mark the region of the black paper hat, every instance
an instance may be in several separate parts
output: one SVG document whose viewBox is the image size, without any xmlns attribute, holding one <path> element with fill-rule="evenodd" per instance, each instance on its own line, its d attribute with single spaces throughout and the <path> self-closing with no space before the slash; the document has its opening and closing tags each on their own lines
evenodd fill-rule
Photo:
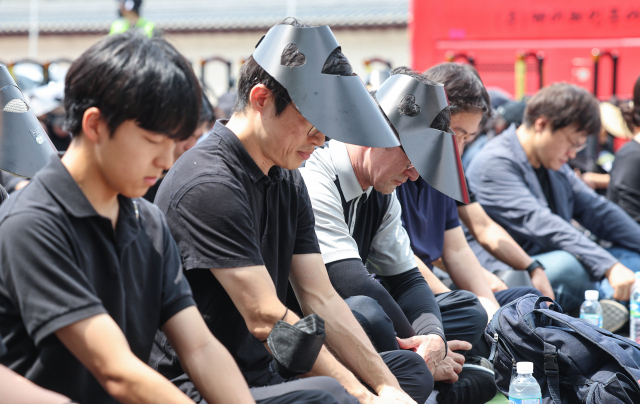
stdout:
<svg viewBox="0 0 640 404">
<path fill-rule="evenodd" d="M 15 175 L 28 178 L 32 178 L 38 170 L 48 163 L 50 156 L 57 153 L 56 149 L 28 105 L 23 94 L 14 81 L 6 67 L 0 65 L 0 169 Z"/>
<path fill-rule="evenodd" d="M 375 94 L 376 100 L 399 135 L 404 151 L 422 178 L 435 189 L 456 200 L 465 203 L 470 202 L 464 173 L 456 142 L 455 134 L 451 129 L 445 131 L 429 128 L 433 121 L 442 110 L 449 105 L 443 84 L 431 85 L 420 82 L 414 78 L 407 75 L 399 74 L 392 76 L 384 82 Z M 413 103 L 414 116 L 404 115 L 400 112 L 399 105 L 403 103 Z"/>
<path fill-rule="evenodd" d="M 341 76 L 321 73 L 327 58 L 339 45 L 336 39 L 328 26 L 299 28 L 289 25 L 276 25 L 270 29 L 257 46 L 252 56 L 259 65 L 285 88 L 303 116 L 320 131 L 331 138 L 347 143 L 372 147 L 392 147 L 399 146 L 399 141 L 386 121 L 380 109 L 369 94 L 361 79 L 357 76 Z M 304 55 L 305 61 L 302 65 L 291 67 L 282 65 L 281 58 L 283 52 L 290 43 L 296 45 L 300 54 Z"/>
</svg>

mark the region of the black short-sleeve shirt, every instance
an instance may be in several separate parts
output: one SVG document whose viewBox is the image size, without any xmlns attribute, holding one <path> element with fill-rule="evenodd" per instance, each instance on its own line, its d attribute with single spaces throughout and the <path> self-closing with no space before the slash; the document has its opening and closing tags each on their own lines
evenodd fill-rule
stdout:
<svg viewBox="0 0 640 404">
<path fill-rule="evenodd" d="M 607 192 L 607 198 L 618 205 L 637 222 L 640 223 L 640 145 L 637 141 L 633 140 L 624 145 L 616 154 L 610 174 L 610 183 Z"/>
<path fill-rule="evenodd" d="M 4 356 L 7 352 L 6 348 L 2 340 L 2 335 L 0 335 L 0 358 Z"/>
<path fill-rule="evenodd" d="M 164 179 L 154 201 L 165 214 L 172 233 L 179 247 L 187 277 L 191 285 L 196 302 L 210 330 L 230 351 L 250 385 L 255 385 L 268 371 L 271 356 L 261 343 L 248 331 L 244 320 L 223 288 L 209 270 L 213 268 L 234 268 L 257 265 L 265 265 L 275 285 L 278 297 L 284 304 L 286 297 L 290 267 L 293 254 L 320 253 L 314 227 L 314 218 L 306 188 L 298 170 L 288 170 L 275 166 L 265 176 L 236 135 L 225 126 L 226 121 L 217 121 L 212 135 L 184 154 L 174 165 Z M 151 359 L 151 365 L 171 379 L 178 373 L 183 373 L 175 361 L 157 361 L 171 353 L 164 350 Z"/>
<path fill-rule="evenodd" d="M 93 403 L 117 403 L 102 388 L 86 368 L 67 350 L 54 333 L 63 327 L 101 313 L 108 313 L 121 328 L 134 354 L 144 362 L 148 360 L 156 331 L 173 315 L 194 303 L 188 283 L 183 276 L 178 250 L 162 215 L 158 208 L 144 200 L 119 197 L 120 208 L 115 232 L 110 220 L 97 214 L 58 157 L 54 156 L 47 166 L 42 169 L 25 188 L 13 194 L 0 208 L 0 332 L 9 351 L 0 362 L 45 388 L 59 392 L 78 402 Z"/>
</svg>

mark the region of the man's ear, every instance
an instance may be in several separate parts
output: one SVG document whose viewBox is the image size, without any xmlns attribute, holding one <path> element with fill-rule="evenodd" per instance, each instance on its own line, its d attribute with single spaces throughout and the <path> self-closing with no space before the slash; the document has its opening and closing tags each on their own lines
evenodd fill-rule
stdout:
<svg viewBox="0 0 640 404">
<path fill-rule="evenodd" d="M 540 133 L 542 132 L 548 127 L 549 123 L 546 117 L 542 116 L 539 116 L 541 117 L 537 118 L 534 124 L 534 129 L 536 133 Z"/>
<path fill-rule="evenodd" d="M 265 108 L 272 104 L 273 104 L 273 93 L 267 87 L 262 84 L 256 84 L 251 90 L 249 96 L 249 101 L 253 109 L 258 112 L 263 113 Z"/>
<path fill-rule="evenodd" d="M 107 126 L 103 119 L 102 119 L 100 110 L 95 107 L 90 107 L 84 112 L 82 120 L 82 129 L 83 135 L 93 142 L 98 143 L 100 139 L 107 131 Z"/>
</svg>

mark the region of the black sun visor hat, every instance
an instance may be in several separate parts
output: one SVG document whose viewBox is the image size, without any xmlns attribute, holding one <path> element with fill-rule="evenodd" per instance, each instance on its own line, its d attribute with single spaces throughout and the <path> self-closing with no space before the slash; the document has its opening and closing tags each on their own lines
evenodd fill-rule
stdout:
<svg viewBox="0 0 640 404">
<path fill-rule="evenodd" d="M 379 108 L 369 94 L 361 79 L 357 76 L 344 76 L 321 73 L 328 56 L 340 46 L 328 26 L 299 28 L 289 25 L 276 25 L 270 29 L 257 46 L 252 56 L 259 65 L 285 88 L 303 116 L 315 127 L 324 134 L 334 139 L 347 143 L 371 147 L 392 147 L 399 146 L 398 140 L 386 121 Z M 304 63 L 299 66 L 288 67 L 281 64 L 282 52 L 292 43 L 304 57 Z"/>
<path fill-rule="evenodd" d="M 0 66 L 0 169 L 15 175 L 32 179 L 36 172 L 47 164 L 51 155 L 57 154 L 57 151 L 28 105 L 23 94 L 16 84 L 5 66 Z"/>
<path fill-rule="evenodd" d="M 422 178 L 435 189 L 456 200 L 465 203 L 469 203 L 469 198 L 466 182 L 454 132 L 450 128 L 447 132 L 430 127 L 433 121 L 448 104 L 446 93 L 443 84 L 433 85 L 422 83 L 409 75 L 397 74 L 392 76 L 383 83 L 375 94 L 376 100 L 399 135 L 404 151 Z M 400 111 L 399 107 L 401 103 L 412 104 L 413 116 L 403 115 Z"/>
</svg>

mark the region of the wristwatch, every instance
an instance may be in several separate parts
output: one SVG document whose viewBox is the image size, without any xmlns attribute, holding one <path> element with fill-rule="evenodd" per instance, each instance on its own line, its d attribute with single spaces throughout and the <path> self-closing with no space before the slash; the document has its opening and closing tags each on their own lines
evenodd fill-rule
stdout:
<svg viewBox="0 0 640 404">
<path fill-rule="evenodd" d="M 545 267 L 537 260 L 535 260 L 525 269 L 531 276 L 531 274 L 534 270 L 538 268 L 542 268 L 544 271 Z"/>
</svg>

